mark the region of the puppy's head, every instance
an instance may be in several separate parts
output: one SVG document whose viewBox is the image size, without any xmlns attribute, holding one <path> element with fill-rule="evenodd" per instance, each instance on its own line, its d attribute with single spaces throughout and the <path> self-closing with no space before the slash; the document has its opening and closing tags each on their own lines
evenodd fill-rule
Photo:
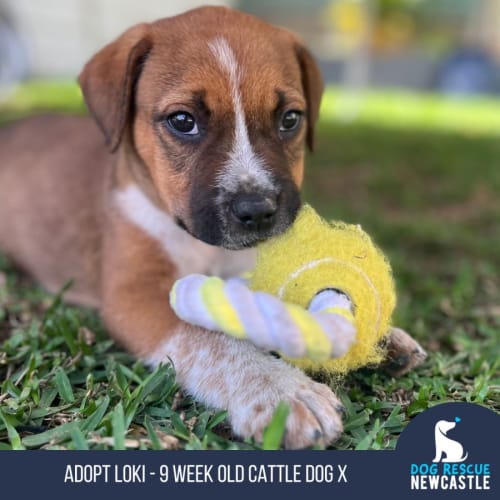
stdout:
<svg viewBox="0 0 500 500">
<path fill-rule="evenodd" d="M 210 244 L 236 249 L 249 246 L 285 230 L 293 221 L 300 205 L 299 190 L 303 176 L 305 143 L 313 147 L 313 129 L 318 113 L 322 90 L 321 74 L 310 54 L 293 34 L 240 12 L 225 8 L 205 7 L 175 17 L 133 27 L 94 56 L 85 67 L 79 79 L 87 105 L 103 132 L 111 151 L 116 150 L 121 143 L 131 143 L 162 204 L 177 222 L 194 236 Z"/>
</svg>

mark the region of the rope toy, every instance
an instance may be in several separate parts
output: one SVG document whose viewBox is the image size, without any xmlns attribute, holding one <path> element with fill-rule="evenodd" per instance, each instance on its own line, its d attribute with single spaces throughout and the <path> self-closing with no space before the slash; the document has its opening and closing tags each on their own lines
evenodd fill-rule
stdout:
<svg viewBox="0 0 500 500">
<path fill-rule="evenodd" d="M 313 371 L 320 370 L 342 373 L 382 360 L 381 340 L 389 333 L 391 317 L 396 300 L 391 268 L 386 258 L 360 226 L 350 225 L 340 222 L 329 223 L 320 218 L 310 206 L 304 205 L 293 224 L 286 232 L 259 245 L 256 266 L 248 282 L 238 278 L 225 281 L 219 278 L 200 275 L 189 275 L 177 281 L 171 291 L 170 302 L 173 309 L 181 320 L 215 331 L 220 331 L 241 339 L 247 339 L 263 349 L 277 351 L 302 368 Z"/>
</svg>

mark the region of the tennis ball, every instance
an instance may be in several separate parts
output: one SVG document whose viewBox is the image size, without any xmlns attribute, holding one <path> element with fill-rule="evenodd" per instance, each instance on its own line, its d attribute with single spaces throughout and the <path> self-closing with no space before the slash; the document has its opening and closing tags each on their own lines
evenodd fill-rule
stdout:
<svg viewBox="0 0 500 500">
<path fill-rule="evenodd" d="M 282 300 L 307 308 L 315 294 L 326 289 L 340 290 L 349 297 L 354 307 L 354 321 L 357 331 L 356 339 L 348 352 L 339 358 L 318 362 L 308 359 L 289 359 L 302 368 L 313 371 L 322 370 L 343 373 L 370 364 L 379 362 L 384 358 L 380 342 L 389 333 L 391 318 L 396 302 L 395 287 L 389 262 L 381 251 L 359 225 L 352 225 L 341 222 L 325 222 L 309 205 L 304 205 L 290 229 L 281 235 L 270 239 L 259 246 L 256 266 L 249 283 L 251 289 L 270 293 Z"/>
</svg>

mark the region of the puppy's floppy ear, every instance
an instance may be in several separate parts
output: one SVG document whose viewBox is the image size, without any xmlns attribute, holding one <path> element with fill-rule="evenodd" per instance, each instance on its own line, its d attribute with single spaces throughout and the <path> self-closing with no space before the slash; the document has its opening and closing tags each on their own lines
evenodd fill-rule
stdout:
<svg viewBox="0 0 500 500">
<path fill-rule="evenodd" d="M 113 42 L 106 46 L 93 56 L 83 69 L 78 78 L 87 107 L 102 131 L 109 149 L 113 152 L 117 149 L 131 112 L 134 86 L 140 73 L 141 66 L 151 48 L 152 44 L 149 34 L 149 24 L 139 24 L 129 29 Z"/>
<path fill-rule="evenodd" d="M 303 90 L 307 103 L 307 132 L 306 139 L 308 147 L 312 151 L 314 147 L 314 128 L 319 115 L 319 110 L 324 86 L 321 72 L 316 62 L 311 54 L 301 43 L 297 43 L 295 48 L 301 72 L 302 84 Z"/>
</svg>

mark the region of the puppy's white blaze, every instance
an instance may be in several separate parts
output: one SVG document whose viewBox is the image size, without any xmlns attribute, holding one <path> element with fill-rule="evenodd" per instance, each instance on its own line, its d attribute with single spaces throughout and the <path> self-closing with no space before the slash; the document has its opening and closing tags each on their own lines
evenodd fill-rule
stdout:
<svg viewBox="0 0 500 500">
<path fill-rule="evenodd" d="M 241 71 L 233 51 L 224 37 L 218 37 L 209 42 L 210 49 L 222 70 L 228 75 L 235 116 L 235 134 L 232 149 L 222 171 L 217 179 L 217 186 L 227 191 L 236 192 L 242 184 L 249 184 L 262 189 L 273 191 L 274 187 L 269 173 L 265 168 L 264 160 L 256 155 L 250 142 L 247 129 L 240 91 L 241 77 Z"/>
</svg>

